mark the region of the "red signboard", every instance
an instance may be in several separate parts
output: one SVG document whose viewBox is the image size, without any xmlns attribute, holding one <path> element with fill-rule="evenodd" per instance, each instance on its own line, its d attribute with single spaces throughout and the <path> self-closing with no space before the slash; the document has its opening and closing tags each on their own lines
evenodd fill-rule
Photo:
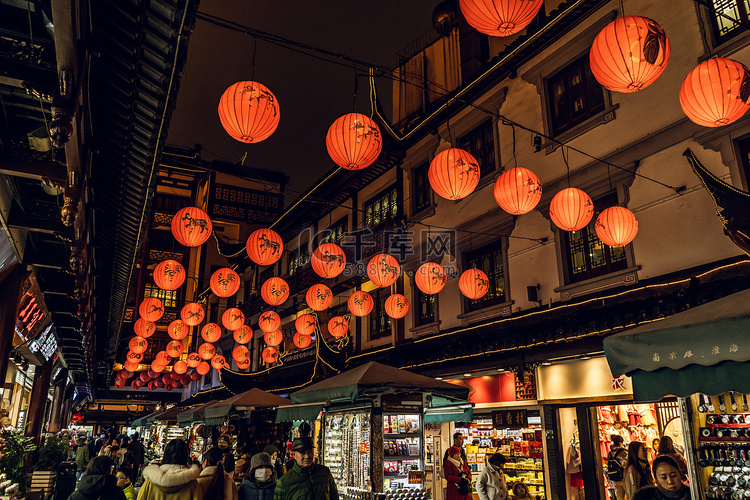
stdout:
<svg viewBox="0 0 750 500">
<path fill-rule="evenodd" d="M 517 396 L 515 376 L 513 373 L 504 373 L 495 375 L 469 378 L 461 380 L 453 380 L 448 382 L 461 386 L 469 388 L 469 394 L 468 401 L 476 404 L 483 403 L 512 402 L 517 400 Z"/>
</svg>

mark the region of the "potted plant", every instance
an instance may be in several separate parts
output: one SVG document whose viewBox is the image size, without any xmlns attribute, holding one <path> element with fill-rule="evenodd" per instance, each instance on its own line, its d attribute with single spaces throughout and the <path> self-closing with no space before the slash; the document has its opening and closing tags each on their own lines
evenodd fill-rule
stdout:
<svg viewBox="0 0 750 500">
<path fill-rule="evenodd" d="M 19 485 L 18 497 L 23 498 L 27 492 L 25 459 L 27 454 L 37 449 L 32 437 L 26 437 L 20 432 L 12 430 L 2 430 L 0 433 L 0 473 L 5 474 L 7 479 Z"/>
<path fill-rule="evenodd" d="M 49 435 L 39 450 L 38 460 L 34 468 L 35 471 L 56 471 L 59 464 L 67 460 L 69 448 L 69 440 L 67 436 L 60 434 L 56 435 Z"/>
</svg>

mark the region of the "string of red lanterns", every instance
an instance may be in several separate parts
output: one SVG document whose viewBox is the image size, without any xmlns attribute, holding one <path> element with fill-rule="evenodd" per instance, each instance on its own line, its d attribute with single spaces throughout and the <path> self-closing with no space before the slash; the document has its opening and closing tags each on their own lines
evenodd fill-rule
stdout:
<svg viewBox="0 0 750 500">
<path fill-rule="evenodd" d="M 267 139 L 277 128 L 280 118 L 280 110 L 279 103 L 275 95 L 265 85 L 252 81 L 240 81 L 227 88 L 220 98 L 218 112 L 222 126 L 231 137 L 238 141 L 246 143 L 256 143 Z"/>
<path fill-rule="evenodd" d="M 370 166 L 378 157 L 382 149 L 382 140 L 379 128 L 375 122 L 365 115 L 357 113 L 348 113 L 335 120 L 329 128 L 326 137 L 326 147 L 329 155 L 334 162 L 341 167 L 350 170 L 358 170 Z"/>
</svg>

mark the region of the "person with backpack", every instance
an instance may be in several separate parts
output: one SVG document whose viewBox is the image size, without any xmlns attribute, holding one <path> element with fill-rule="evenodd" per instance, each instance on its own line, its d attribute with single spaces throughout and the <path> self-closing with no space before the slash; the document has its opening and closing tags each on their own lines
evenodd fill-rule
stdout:
<svg viewBox="0 0 750 500">
<path fill-rule="evenodd" d="M 623 437 L 613 433 L 610 437 L 612 442 L 612 446 L 607 456 L 607 476 L 614 484 L 614 488 L 616 500 L 627 500 L 627 495 L 624 478 L 624 472 L 627 465 L 628 457 L 627 451 L 623 445 L 624 441 Z"/>
</svg>

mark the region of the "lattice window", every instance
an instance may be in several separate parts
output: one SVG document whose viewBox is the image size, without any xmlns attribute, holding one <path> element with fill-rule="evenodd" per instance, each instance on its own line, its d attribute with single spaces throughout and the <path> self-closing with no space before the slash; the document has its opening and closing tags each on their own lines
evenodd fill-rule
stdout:
<svg viewBox="0 0 750 500">
<path fill-rule="evenodd" d="M 365 214 L 364 227 L 370 227 L 375 226 L 387 220 L 396 219 L 401 212 L 400 207 L 400 201 L 397 187 L 394 185 L 366 202 L 364 208 Z"/>
<path fill-rule="evenodd" d="M 590 70 L 588 53 L 547 80 L 547 96 L 550 108 L 553 134 L 557 135 L 585 121 L 594 115 L 604 110 L 605 105 L 603 88 L 596 80 Z"/>
<path fill-rule="evenodd" d="M 173 308 L 177 307 L 177 290 L 169 291 L 163 290 L 152 284 L 145 284 L 144 298 L 154 297 L 160 299 L 164 304 L 165 308 Z"/>
<path fill-rule="evenodd" d="M 464 136 L 459 139 L 458 143 L 460 148 L 465 150 L 472 154 L 479 163 L 480 167 L 480 176 L 482 177 L 495 170 L 495 156 L 494 137 L 492 120 L 488 120 Z"/>
<path fill-rule="evenodd" d="M 730 39 L 736 35 L 745 31 L 743 25 L 750 23 L 750 0 L 713 0 L 710 14 L 715 37 L 718 43 L 722 43 Z"/>
<path fill-rule="evenodd" d="M 500 240 L 477 250 L 467 253 L 466 260 L 466 269 L 476 268 L 484 272 L 487 276 L 489 280 L 489 290 L 482 298 L 473 300 L 468 299 L 468 311 L 472 311 L 493 305 L 506 302 L 505 287 L 504 260 L 502 249 L 502 241 Z"/>
<path fill-rule="evenodd" d="M 415 326 L 419 326 L 431 323 L 437 321 L 436 304 L 436 295 L 425 294 L 414 285 L 414 302 L 416 306 L 415 322 Z"/>
<path fill-rule="evenodd" d="M 385 302 L 390 294 L 390 287 L 386 288 L 380 288 L 370 293 L 374 301 L 374 306 L 372 311 L 369 315 L 369 339 L 373 340 L 387 337 L 392 335 L 391 322 L 391 318 L 385 313 Z"/>
</svg>

